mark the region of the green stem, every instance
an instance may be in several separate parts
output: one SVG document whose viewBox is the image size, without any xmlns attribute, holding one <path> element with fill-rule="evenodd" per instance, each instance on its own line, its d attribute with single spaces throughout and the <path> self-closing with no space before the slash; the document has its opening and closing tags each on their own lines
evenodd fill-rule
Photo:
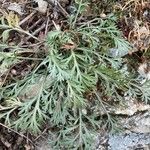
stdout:
<svg viewBox="0 0 150 150">
<path fill-rule="evenodd" d="M 80 1 L 77 12 L 75 18 L 73 22 L 72 28 L 74 28 L 77 20 L 77 18 L 80 12 L 82 3 L 82 0 L 80 0 Z"/>
</svg>

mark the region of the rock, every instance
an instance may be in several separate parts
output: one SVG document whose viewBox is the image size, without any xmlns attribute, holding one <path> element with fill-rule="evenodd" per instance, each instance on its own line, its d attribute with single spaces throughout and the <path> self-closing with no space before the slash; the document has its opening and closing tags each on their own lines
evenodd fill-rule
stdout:
<svg viewBox="0 0 150 150">
<path fill-rule="evenodd" d="M 109 144 L 108 150 L 134 150 L 138 149 L 149 150 L 150 148 L 150 133 L 145 134 L 143 133 L 132 133 L 128 134 L 124 134 L 114 135 L 115 136 L 110 135 L 109 138 L 108 144 Z"/>
</svg>

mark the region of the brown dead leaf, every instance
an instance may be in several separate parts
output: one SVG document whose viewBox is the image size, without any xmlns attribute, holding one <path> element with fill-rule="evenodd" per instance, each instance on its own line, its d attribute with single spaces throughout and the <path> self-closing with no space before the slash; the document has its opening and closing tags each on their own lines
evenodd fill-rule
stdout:
<svg viewBox="0 0 150 150">
<path fill-rule="evenodd" d="M 141 22 L 137 21 L 136 20 L 134 26 L 133 30 L 131 30 L 128 36 L 128 40 L 132 43 L 133 43 L 133 44 L 136 49 L 135 51 L 141 50 L 141 51 L 145 50 L 145 51 L 149 48 L 150 42 L 150 30 L 148 25 L 146 24 L 142 26 L 141 27 Z"/>
<path fill-rule="evenodd" d="M 65 50 L 75 49 L 76 48 L 76 44 L 73 42 L 68 42 L 70 43 L 63 44 L 61 47 L 61 49 L 67 49 Z"/>
</svg>

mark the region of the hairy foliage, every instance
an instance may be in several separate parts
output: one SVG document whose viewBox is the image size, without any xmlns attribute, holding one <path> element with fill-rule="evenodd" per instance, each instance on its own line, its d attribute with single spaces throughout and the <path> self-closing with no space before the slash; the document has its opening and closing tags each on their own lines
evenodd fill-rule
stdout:
<svg viewBox="0 0 150 150">
<path fill-rule="evenodd" d="M 103 98 L 106 97 L 111 99 L 122 100 L 123 95 L 118 92 L 119 90 L 124 93 L 128 93 L 128 95 L 133 96 L 142 97 L 148 101 L 149 97 L 148 90 L 144 91 L 142 90 L 143 88 L 138 86 L 139 83 L 132 82 L 129 75 L 125 73 L 122 68 L 124 60 L 120 57 L 110 55 L 110 49 L 114 48 L 118 52 L 121 54 L 128 53 L 130 46 L 128 42 L 123 38 L 121 33 L 116 27 L 114 18 L 111 15 L 104 20 L 100 18 L 96 18 L 90 21 L 85 24 L 79 25 L 76 22 L 81 10 L 87 3 L 80 3 L 83 1 L 77 2 L 79 8 L 75 17 L 69 20 L 71 25 L 69 30 L 62 31 L 56 30 L 49 32 L 45 44 L 46 51 L 38 61 L 36 67 L 27 75 L 23 78 L 13 81 L 8 84 L 4 84 L 0 89 L 1 91 L 0 96 L 1 100 L 0 107 L 0 118 L 4 119 L 6 124 L 19 130 L 28 130 L 35 133 L 39 133 L 46 121 L 53 128 L 57 129 L 51 133 L 54 137 L 52 144 L 55 149 L 93 149 L 94 145 L 95 131 L 104 123 L 100 114 L 101 108 L 106 112 L 108 121 L 104 122 L 108 127 L 114 129 L 116 125 L 115 121 L 107 111 L 103 102 Z M 0 60 L 3 64 L 9 59 L 13 59 L 11 66 L 20 60 L 20 56 L 15 53 L 10 54 L 5 52 L 0 52 L 4 55 L 1 55 Z M 15 51 L 20 51 L 20 48 Z M 26 58 L 32 60 L 32 58 Z"/>
</svg>

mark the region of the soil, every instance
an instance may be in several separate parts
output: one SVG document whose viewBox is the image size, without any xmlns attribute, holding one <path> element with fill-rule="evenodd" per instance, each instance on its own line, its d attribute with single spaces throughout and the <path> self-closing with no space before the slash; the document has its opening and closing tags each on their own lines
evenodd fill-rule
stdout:
<svg viewBox="0 0 150 150">
<path fill-rule="evenodd" d="M 11 33 L 11 38 L 7 40 L 9 40 L 9 44 L 15 45 L 19 45 L 23 47 L 29 46 L 34 47 L 34 51 L 42 47 L 42 44 L 38 45 L 37 43 L 40 42 L 35 38 L 41 39 L 46 36 L 48 31 L 52 30 L 54 27 L 58 28 L 63 25 L 64 30 L 66 27 L 65 20 L 68 14 L 73 12 L 73 1 L 69 0 L 60 0 L 58 6 L 54 5 L 54 0 L 47 0 L 47 3 L 41 8 L 39 3 L 35 0 L 33 3 L 29 0 L 22 1 L 12 0 L 0 0 L 0 16 L 2 16 L 7 12 L 14 11 L 15 13 L 20 15 L 20 20 L 19 24 L 24 30 L 28 30 L 32 33 L 33 37 L 26 35 L 22 35 L 20 37 Z M 112 111 L 113 115 L 118 115 L 121 121 L 120 122 L 124 129 L 121 134 L 112 135 L 106 131 L 102 136 L 101 132 L 97 131 L 98 135 L 96 143 L 95 150 L 150 150 L 150 111 L 147 106 L 148 104 L 143 104 L 142 109 L 134 109 L 133 107 L 125 110 L 123 110 L 123 114 L 118 111 L 119 113 Z M 150 27 L 150 3 L 146 1 L 145 3 L 138 1 L 134 6 L 134 3 L 131 7 L 127 6 L 123 8 L 119 8 L 121 3 L 122 6 L 125 1 L 119 1 L 110 7 L 110 4 L 106 4 L 104 1 L 103 4 L 96 0 L 91 0 L 94 4 L 86 9 L 90 12 L 89 15 L 95 15 L 95 4 L 100 7 L 103 7 L 98 12 L 101 17 L 105 17 L 109 13 L 113 11 L 118 11 L 118 9 L 122 9 L 124 16 L 120 18 L 117 24 L 120 29 L 123 33 L 125 38 L 126 38 L 133 44 L 134 50 L 132 57 L 134 54 L 139 56 L 139 51 L 141 52 L 149 50 L 150 40 L 150 35 L 149 31 Z M 38 137 L 38 138 L 30 134 L 26 133 L 21 133 L 15 132 L 6 126 L 0 125 L 0 150 L 51 150 L 49 143 L 50 138 L 47 131 L 43 134 Z M 18 62 L 18 68 L 14 67 L 13 68 L 11 73 L 15 76 L 19 76 L 21 78 L 30 71 L 33 66 L 30 64 L 23 61 L 20 65 Z M 146 56 L 140 57 L 140 61 L 142 62 L 146 60 L 149 61 Z M 130 109 L 134 110 L 133 114 L 128 113 Z M 53 19 L 53 22 L 50 22 L 50 19 Z M 127 17 L 130 13 L 131 17 Z M 85 11 L 84 14 L 88 14 Z"/>
</svg>

